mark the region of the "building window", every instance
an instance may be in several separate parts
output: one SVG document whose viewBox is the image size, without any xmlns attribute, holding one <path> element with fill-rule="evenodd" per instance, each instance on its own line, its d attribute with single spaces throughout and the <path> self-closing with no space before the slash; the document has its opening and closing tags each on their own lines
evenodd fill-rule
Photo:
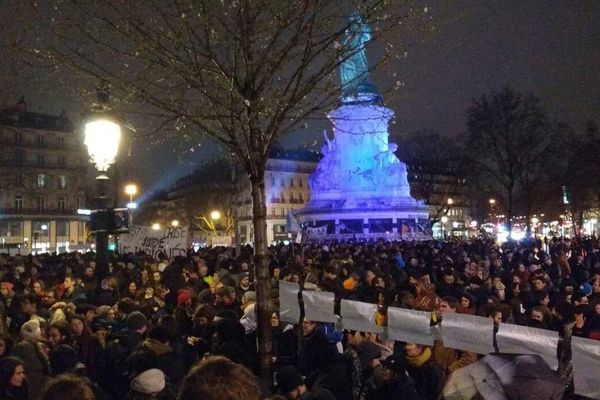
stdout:
<svg viewBox="0 0 600 400">
<path fill-rule="evenodd" d="M 304 204 L 302 203 L 304 203 L 303 195 L 301 192 L 299 195 L 299 199 L 300 203 Z"/>
<path fill-rule="evenodd" d="M 64 237 L 69 236 L 69 221 L 63 221 L 60 220 L 56 221 L 56 235 L 60 237 Z"/>
<path fill-rule="evenodd" d="M 15 208 L 17 211 L 21 211 L 23 208 L 23 206 L 24 200 L 22 195 L 18 195 L 16 196 L 15 197 Z"/>
<path fill-rule="evenodd" d="M 271 186 L 275 186 L 275 177 L 272 175 L 270 176 L 271 180 Z"/>
<path fill-rule="evenodd" d="M 281 209 L 281 214 L 282 216 L 286 216 L 286 209 L 284 208 Z"/>
<path fill-rule="evenodd" d="M 45 162 L 45 159 L 43 154 L 37 154 L 36 157 L 37 161 L 37 165 L 39 166 L 43 166 Z"/>
<path fill-rule="evenodd" d="M 294 187 L 294 179 L 292 178 L 290 178 L 290 187 Z"/>
<path fill-rule="evenodd" d="M 284 187 L 285 185 L 284 178 L 281 178 L 281 182 L 280 180 L 281 185 L 279 186 Z"/>
<path fill-rule="evenodd" d="M 58 156 L 58 163 L 59 167 L 64 168 L 66 164 L 65 159 L 65 157 L 63 156 Z"/>
<path fill-rule="evenodd" d="M 48 176 L 45 174 L 38 174 L 37 181 L 37 187 L 40 188 L 44 188 L 47 186 L 48 182 Z"/>
<path fill-rule="evenodd" d="M 17 144 L 21 144 L 22 142 L 22 132 L 15 132 L 15 143 Z"/>
<path fill-rule="evenodd" d="M 64 146 L 65 140 L 64 142 L 64 137 L 60 136 L 57 139 L 58 145 L 60 146 Z"/>
<path fill-rule="evenodd" d="M 45 140 L 44 135 L 38 134 L 36 137 L 36 142 L 37 146 L 42 147 L 44 146 L 44 142 Z"/>
<path fill-rule="evenodd" d="M 65 189 L 67 186 L 67 181 L 66 176 L 62 175 L 60 176 L 59 177 L 59 188 L 61 189 Z"/>
<path fill-rule="evenodd" d="M 44 211 L 46 207 L 45 201 L 45 197 L 43 196 L 38 196 L 37 199 L 37 210 L 40 211 Z"/>
<path fill-rule="evenodd" d="M 58 208 L 60 211 L 64 211 L 66 208 L 66 198 L 62 197 L 61 196 L 58 200 Z"/>
<path fill-rule="evenodd" d="M 301 187 L 302 189 L 303 185 L 303 180 L 304 182 L 303 178 L 300 178 L 299 181 L 299 187 Z"/>
<path fill-rule="evenodd" d="M 23 182 L 24 174 L 22 173 L 17 173 L 15 179 L 16 186 L 21 187 L 23 186 Z"/>
<path fill-rule="evenodd" d="M 83 202 L 81 197 L 77 197 L 77 209 L 82 209 L 83 207 Z"/>
<path fill-rule="evenodd" d="M 289 196 L 289 201 L 290 203 L 294 203 L 294 194 L 292 191 Z"/>
</svg>

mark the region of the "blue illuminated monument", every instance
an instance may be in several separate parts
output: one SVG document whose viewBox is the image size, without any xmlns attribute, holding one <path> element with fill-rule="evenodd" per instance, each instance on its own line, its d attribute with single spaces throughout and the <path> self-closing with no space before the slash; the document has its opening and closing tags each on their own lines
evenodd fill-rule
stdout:
<svg viewBox="0 0 600 400">
<path fill-rule="evenodd" d="M 383 101 L 376 87 L 370 80 L 365 47 L 371 36 L 370 28 L 360 15 L 356 14 L 350 18 L 351 24 L 346 33 L 344 46 L 347 52 L 340 67 L 341 91 L 340 106 L 328 115 L 333 125 L 333 139 L 324 131 L 324 144 L 321 149 L 323 157 L 309 180 L 311 195 L 306 208 L 297 211 L 295 215 L 305 228 L 306 235 L 313 238 L 354 238 L 425 239 L 429 237 L 427 206 L 411 197 L 406 167 L 396 156 L 397 145 L 389 142 L 388 124 L 394 113 L 383 105 Z"/>
</svg>

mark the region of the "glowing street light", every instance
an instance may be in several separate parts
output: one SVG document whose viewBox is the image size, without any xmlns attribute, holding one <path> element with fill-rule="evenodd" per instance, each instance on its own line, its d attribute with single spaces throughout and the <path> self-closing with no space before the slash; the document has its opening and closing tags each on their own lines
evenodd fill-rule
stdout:
<svg viewBox="0 0 600 400">
<path fill-rule="evenodd" d="M 130 183 L 132 184 L 127 184 L 125 187 L 125 194 L 127 194 L 129 196 L 130 202 L 133 202 L 133 196 L 135 196 L 138 192 L 138 188 L 136 184 Z"/>
<path fill-rule="evenodd" d="M 159 223 L 153 223 L 151 227 L 153 231 L 154 230 L 160 230 L 161 227 Z"/>
<path fill-rule="evenodd" d="M 178 227 L 179 225 L 179 221 L 175 219 L 176 220 L 171 221 L 171 226 L 174 227 Z"/>
<path fill-rule="evenodd" d="M 219 211 L 215 210 L 213 210 L 210 215 L 210 218 L 215 221 L 221 218 L 221 213 Z"/>
<path fill-rule="evenodd" d="M 447 200 L 447 204 L 450 205 L 452 205 L 454 202 L 452 198 L 448 198 Z"/>
<path fill-rule="evenodd" d="M 97 204 L 98 212 L 108 213 L 108 199 L 106 185 L 108 179 L 107 170 L 115 161 L 118 152 L 121 139 L 121 125 L 111 117 L 109 103 L 110 95 L 107 88 L 99 88 L 97 92 L 97 101 L 92 107 L 92 113 L 85 124 L 84 129 L 84 142 L 87 148 L 90 161 L 94 163 L 99 174 L 96 178 L 97 186 Z M 102 223 L 96 233 L 96 275 L 99 285 L 108 273 L 108 236 L 106 223 Z"/>
<path fill-rule="evenodd" d="M 496 204 L 496 200 L 494 198 L 490 198 L 489 200 L 489 204 L 492 206 L 494 206 Z"/>
</svg>

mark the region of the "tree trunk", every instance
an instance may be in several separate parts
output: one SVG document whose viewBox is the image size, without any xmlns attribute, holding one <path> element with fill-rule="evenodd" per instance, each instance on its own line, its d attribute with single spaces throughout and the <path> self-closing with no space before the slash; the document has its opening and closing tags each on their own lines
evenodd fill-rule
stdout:
<svg viewBox="0 0 600 400">
<path fill-rule="evenodd" d="M 258 342 L 258 352 L 260 364 L 260 371 L 262 379 L 271 379 L 272 345 L 272 338 L 270 326 L 269 304 L 270 284 L 270 275 L 266 256 L 267 250 L 266 197 L 265 195 L 264 176 L 258 177 L 251 177 L 251 187 L 253 203 L 254 252 L 255 264 L 255 281 L 257 301 L 256 304 L 257 324 Z"/>
</svg>

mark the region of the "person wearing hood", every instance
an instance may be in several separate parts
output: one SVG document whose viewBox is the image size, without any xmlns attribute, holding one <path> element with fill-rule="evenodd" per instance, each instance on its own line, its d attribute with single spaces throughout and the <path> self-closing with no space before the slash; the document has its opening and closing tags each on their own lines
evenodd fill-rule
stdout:
<svg viewBox="0 0 600 400">
<path fill-rule="evenodd" d="M 295 365 L 297 360 L 298 346 L 298 337 L 293 325 L 281 321 L 277 312 L 274 312 L 271 317 L 271 326 L 273 342 L 273 362 L 277 368 L 278 367 L 289 365 Z"/>
<path fill-rule="evenodd" d="M 176 384 L 180 383 L 184 376 L 182 361 L 178 358 L 170 344 L 170 335 L 166 328 L 160 326 L 156 326 L 149 331 L 147 337 L 142 343 L 140 347 L 131 355 L 127 362 L 133 366 L 133 370 L 137 372 L 145 369 L 137 365 L 136 367 L 134 364 L 143 362 L 145 357 L 157 368 L 164 372 L 169 382 Z"/>
<path fill-rule="evenodd" d="M 107 376 L 104 382 L 100 382 L 107 393 L 115 398 L 120 398 L 127 393 L 129 386 L 129 380 L 127 374 L 125 361 L 144 340 L 147 327 L 147 319 L 145 315 L 138 311 L 132 311 L 126 318 L 126 330 L 109 343 L 106 348 L 106 371 L 111 371 L 110 377 Z"/>
<path fill-rule="evenodd" d="M 30 320 L 21 326 L 21 341 L 14 347 L 13 355 L 23 361 L 23 364 L 28 377 L 29 399 L 37 399 L 40 395 L 49 375 L 49 368 L 47 358 L 46 349 L 42 342 L 42 335 L 40 325 L 37 320 Z"/>
<path fill-rule="evenodd" d="M 245 327 L 238 321 L 227 318 L 223 318 L 217 322 L 212 340 L 212 354 L 224 356 L 235 362 L 243 365 L 252 371 L 256 371 L 255 352 L 251 350 L 245 337 Z"/>
<path fill-rule="evenodd" d="M 407 369 L 408 365 L 406 360 L 402 356 L 392 355 L 385 359 L 382 363 L 382 369 L 383 381 L 380 386 L 367 394 L 366 400 L 386 400 L 391 399 L 414 400 L 422 400 L 417 392 L 414 380 L 408 374 Z"/>
</svg>

